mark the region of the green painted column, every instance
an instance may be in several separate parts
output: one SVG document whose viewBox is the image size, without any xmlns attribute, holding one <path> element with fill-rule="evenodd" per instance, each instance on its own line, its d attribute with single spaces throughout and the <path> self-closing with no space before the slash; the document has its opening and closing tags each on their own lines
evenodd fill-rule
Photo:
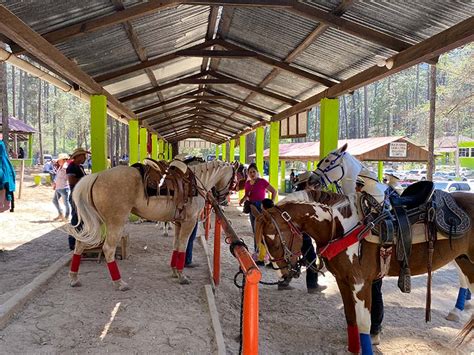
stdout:
<svg viewBox="0 0 474 355">
<path fill-rule="evenodd" d="M 30 134 L 28 138 L 28 157 L 30 161 L 31 166 L 33 166 L 33 134 Z"/>
<path fill-rule="evenodd" d="M 320 107 L 320 159 L 327 156 L 328 153 L 337 148 L 338 144 L 339 113 L 339 99 L 329 99 L 325 98 L 321 100 Z"/>
<path fill-rule="evenodd" d="M 164 159 L 165 161 L 169 161 L 169 145 L 166 141 L 164 144 Z"/>
<path fill-rule="evenodd" d="M 107 169 L 107 100 L 105 95 L 92 95 L 90 101 L 91 123 L 91 149 L 92 171 L 93 173 L 102 171 Z"/>
<path fill-rule="evenodd" d="M 313 162 L 309 161 L 307 163 L 307 171 L 312 171 L 312 163 Z"/>
<path fill-rule="evenodd" d="M 247 136 L 243 135 L 239 137 L 239 161 L 241 164 L 245 164 L 246 162 L 246 137 Z M 244 195 L 244 190 L 240 190 L 242 191 L 239 191 L 239 199 L 241 199 Z"/>
<path fill-rule="evenodd" d="M 318 161 L 314 161 L 313 164 L 313 170 L 314 172 L 317 168 Z"/>
<path fill-rule="evenodd" d="M 164 140 L 162 139 L 158 139 L 158 160 L 165 160 L 164 155 Z"/>
<path fill-rule="evenodd" d="M 138 147 L 139 149 L 138 135 L 139 129 L 138 120 L 130 120 L 129 123 L 129 164 L 131 165 L 138 162 L 139 158 L 139 154 Z"/>
<path fill-rule="evenodd" d="M 222 161 L 227 161 L 227 143 L 223 143 L 222 146 Z"/>
<path fill-rule="evenodd" d="M 148 132 L 146 128 L 140 128 L 140 141 L 139 145 L 140 149 L 140 162 L 142 162 L 147 156 L 147 144 Z"/>
<path fill-rule="evenodd" d="M 256 147 L 255 149 L 256 159 L 255 161 L 258 169 L 262 174 L 263 172 L 263 164 L 264 158 L 263 160 L 264 142 L 264 128 L 259 126 L 256 130 Z"/>
<path fill-rule="evenodd" d="M 218 146 L 216 143 L 215 148 L 215 159 L 218 160 L 220 152 L 219 144 Z"/>
<path fill-rule="evenodd" d="M 381 183 L 383 180 L 383 175 L 384 175 L 383 173 L 384 165 L 383 161 L 378 161 L 378 178 Z"/>
<path fill-rule="evenodd" d="M 158 141 L 157 134 L 153 134 L 151 135 L 152 147 L 152 151 L 151 158 L 155 160 L 158 160 Z"/>
<path fill-rule="evenodd" d="M 279 159 L 279 140 L 280 126 L 280 122 L 270 122 L 270 142 L 269 165 L 269 182 L 274 188 L 278 190 L 278 181 Z"/>
<path fill-rule="evenodd" d="M 280 163 L 280 190 L 283 194 L 285 192 L 286 174 L 286 162 L 285 160 L 281 160 Z"/>
<path fill-rule="evenodd" d="M 233 139 L 229 141 L 229 162 L 234 162 L 235 158 L 235 140 Z"/>
<path fill-rule="evenodd" d="M 169 161 L 173 160 L 173 148 L 171 143 L 168 143 L 169 146 L 168 151 L 168 157 Z"/>
</svg>

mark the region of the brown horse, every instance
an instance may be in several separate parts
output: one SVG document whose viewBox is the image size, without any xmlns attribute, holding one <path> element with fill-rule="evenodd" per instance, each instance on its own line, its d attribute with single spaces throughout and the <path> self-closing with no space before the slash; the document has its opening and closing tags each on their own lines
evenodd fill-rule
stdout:
<svg viewBox="0 0 474 355">
<path fill-rule="evenodd" d="M 253 213 L 257 215 L 256 226 L 256 238 L 265 244 L 270 255 L 285 277 L 297 268 L 296 264 L 301 246 L 300 232 L 305 232 L 314 239 L 318 247 L 318 254 L 322 255 L 328 269 L 335 277 L 342 297 L 348 329 L 349 351 L 357 353 L 362 345 L 362 354 L 371 354 L 372 350 L 370 335 L 371 284 L 378 276 L 380 269 L 379 245 L 365 240 L 343 247 L 341 252 L 329 260 L 324 256 L 332 242 L 340 240 L 356 227 L 360 220 L 353 199 L 356 195 L 351 195 L 332 206 L 312 202 L 311 192 L 302 192 L 290 195 L 276 206 L 260 213 L 253 209 Z M 441 239 L 436 242 L 432 262 L 433 271 L 454 260 L 470 282 L 470 289 L 474 291 L 474 230 L 471 230 L 461 238 L 454 240 Z M 409 260 L 412 276 L 427 273 L 428 257 L 426 241 L 412 246 L 412 252 Z M 463 208 L 474 223 L 474 195 L 466 193 L 453 194 L 458 205 Z M 397 259 L 392 257 L 387 275 L 399 276 L 400 267 Z M 305 201 L 301 201 L 304 193 L 309 194 Z"/>
<path fill-rule="evenodd" d="M 76 244 L 71 265 L 70 276 L 70 286 L 79 286 L 78 273 L 81 255 L 86 247 L 98 245 L 103 241 L 103 250 L 112 279 L 119 290 L 127 290 L 128 286 L 122 279 L 115 260 L 115 252 L 123 231 L 126 222 L 131 213 L 152 221 L 174 221 L 176 225 L 171 264 L 172 276 L 177 278 L 182 285 L 190 282 L 183 273 L 185 254 L 188 239 L 196 223 L 199 213 L 204 206 L 205 199 L 199 194 L 188 201 L 184 211 L 184 217 L 176 222 L 175 217 L 176 206 L 171 196 L 145 196 L 145 190 L 140 172 L 134 167 L 120 166 L 82 178 L 73 191 L 73 200 L 76 205 L 80 228 L 68 228 L 68 232 L 76 238 Z M 220 201 L 224 200 L 230 191 L 237 183 L 233 165 L 218 160 L 188 167 L 195 173 L 198 187 L 203 194 L 214 188 Z"/>
</svg>

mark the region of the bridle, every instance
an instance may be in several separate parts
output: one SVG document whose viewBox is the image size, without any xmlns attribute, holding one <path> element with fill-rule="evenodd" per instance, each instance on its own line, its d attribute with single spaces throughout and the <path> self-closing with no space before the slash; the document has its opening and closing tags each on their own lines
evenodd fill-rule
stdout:
<svg viewBox="0 0 474 355">
<path fill-rule="evenodd" d="M 336 165 L 336 163 L 344 158 L 346 154 L 346 150 L 345 152 L 339 153 L 333 152 L 329 153 L 328 157 L 318 163 L 315 173 L 321 177 L 322 177 L 321 181 L 323 185 L 323 187 L 327 188 L 329 184 L 334 183 L 339 193 L 340 189 L 339 182 L 344 178 L 345 174 L 344 166 L 340 163 Z M 337 168 L 341 168 L 341 176 L 337 179 L 331 181 L 327 174 Z M 328 166 L 323 169 L 320 167 L 323 162 L 331 156 L 331 155 L 335 155 L 335 159 L 331 160 Z"/>
</svg>

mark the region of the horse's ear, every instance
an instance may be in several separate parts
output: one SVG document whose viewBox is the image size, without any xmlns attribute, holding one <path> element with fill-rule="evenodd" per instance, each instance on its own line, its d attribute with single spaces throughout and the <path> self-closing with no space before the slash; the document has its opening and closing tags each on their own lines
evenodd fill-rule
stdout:
<svg viewBox="0 0 474 355">
<path fill-rule="evenodd" d="M 348 146 L 348 145 L 346 142 L 340 149 L 340 151 L 341 153 L 346 151 Z"/>
</svg>

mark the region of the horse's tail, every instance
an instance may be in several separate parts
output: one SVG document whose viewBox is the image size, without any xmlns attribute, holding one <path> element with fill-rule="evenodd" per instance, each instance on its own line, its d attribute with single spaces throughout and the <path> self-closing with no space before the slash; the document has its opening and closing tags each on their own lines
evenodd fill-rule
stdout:
<svg viewBox="0 0 474 355">
<path fill-rule="evenodd" d="M 469 340 L 468 338 L 472 337 L 472 335 L 470 335 L 472 332 L 474 328 L 474 315 L 472 315 L 470 319 L 465 325 L 461 331 L 458 334 L 455 339 L 455 341 L 459 347 L 461 345 L 467 340 Z"/>
<path fill-rule="evenodd" d="M 101 226 L 105 222 L 95 207 L 92 196 L 92 191 L 94 184 L 98 178 L 98 174 L 92 174 L 82 178 L 74 188 L 72 198 L 75 205 L 78 219 L 78 224 L 74 226 L 69 224 L 68 229 L 68 233 L 72 235 L 77 240 L 91 246 L 96 246 L 100 244 L 102 237 L 102 230 Z"/>
</svg>

